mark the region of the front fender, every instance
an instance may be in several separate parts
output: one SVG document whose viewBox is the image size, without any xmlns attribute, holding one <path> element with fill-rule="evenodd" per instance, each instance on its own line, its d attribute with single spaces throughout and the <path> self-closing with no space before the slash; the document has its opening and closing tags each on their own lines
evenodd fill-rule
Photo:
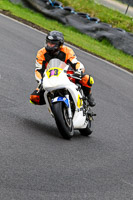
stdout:
<svg viewBox="0 0 133 200">
<path fill-rule="evenodd" d="M 68 108 L 69 106 L 69 102 L 67 98 L 65 97 L 59 97 L 61 96 L 57 97 L 53 99 L 52 98 L 52 103 L 58 102 L 62 102 L 61 101 L 65 103 Z"/>
</svg>

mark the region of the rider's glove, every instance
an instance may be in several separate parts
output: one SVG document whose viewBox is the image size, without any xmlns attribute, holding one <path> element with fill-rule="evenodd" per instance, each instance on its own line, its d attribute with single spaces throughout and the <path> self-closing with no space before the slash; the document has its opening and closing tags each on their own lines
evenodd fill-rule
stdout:
<svg viewBox="0 0 133 200">
<path fill-rule="evenodd" d="M 75 76 L 80 77 L 81 77 L 83 73 L 82 70 L 83 69 L 77 69 L 74 73 Z"/>
</svg>

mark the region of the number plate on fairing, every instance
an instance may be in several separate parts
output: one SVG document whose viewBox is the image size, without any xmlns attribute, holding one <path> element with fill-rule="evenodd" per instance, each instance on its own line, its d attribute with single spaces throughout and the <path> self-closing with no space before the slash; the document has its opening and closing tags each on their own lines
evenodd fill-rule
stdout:
<svg viewBox="0 0 133 200">
<path fill-rule="evenodd" d="M 50 68 L 46 73 L 49 79 L 50 78 L 54 76 L 59 76 L 63 69 L 59 68 Z"/>
</svg>

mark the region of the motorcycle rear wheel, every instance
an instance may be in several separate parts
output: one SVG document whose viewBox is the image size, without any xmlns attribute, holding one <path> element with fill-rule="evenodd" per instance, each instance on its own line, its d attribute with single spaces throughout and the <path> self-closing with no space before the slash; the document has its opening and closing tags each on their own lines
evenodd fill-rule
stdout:
<svg viewBox="0 0 133 200">
<path fill-rule="evenodd" d="M 79 132 L 82 134 L 80 135 L 87 136 L 91 135 L 93 131 L 92 128 L 92 120 L 89 120 L 88 123 L 87 127 L 83 129 L 79 129 Z"/>
<path fill-rule="evenodd" d="M 57 102 L 53 104 L 52 107 L 52 111 L 54 115 L 56 123 L 57 126 L 60 133 L 64 139 L 69 139 L 67 140 L 71 139 L 74 134 L 73 124 L 73 120 L 68 118 L 68 114 L 66 105 L 62 102 Z"/>
</svg>

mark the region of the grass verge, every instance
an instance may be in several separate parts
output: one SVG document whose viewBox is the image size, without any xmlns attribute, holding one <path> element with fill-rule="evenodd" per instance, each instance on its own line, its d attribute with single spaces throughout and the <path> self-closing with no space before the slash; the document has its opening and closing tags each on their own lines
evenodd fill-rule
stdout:
<svg viewBox="0 0 133 200">
<path fill-rule="evenodd" d="M 110 9 L 102 5 L 95 3 L 95 0 L 60 0 L 60 2 L 62 2 L 64 6 L 70 6 L 74 8 L 76 12 L 82 12 L 89 13 L 91 17 L 95 17 L 99 18 L 102 22 L 110 24 L 115 28 L 115 27 L 123 29 L 127 31 L 128 32 L 133 32 L 133 18 L 130 17 L 112 9 Z"/>
<path fill-rule="evenodd" d="M 57 22 L 57 21 L 46 18 L 42 14 L 29 10 L 31 9 L 24 8 L 20 5 L 17 5 L 13 4 L 7 0 L 1 0 L 0 3 L 0 9 L 2 13 L 3 9 L 5 11 L 10 11 L 8 12 L 4 12 L 8 15 L 17 16 L 20 21 L 21 17 L 24 21 L 24 23 L 32 22 L 31 23 L 30 25 L 34 26 L 35 23 L 38 27 L 38 28 L 42 30 L 45 29 L 45 31 L 58 30 L 62 32 L 63 32 L 65 40 L 69 43 L 73 44 L 91 53 L 109 61 L 132 72 L 133 72 L 133 57 L 124 53 L 123 52 L 116 49 L 105 41 L 101 42 L 98 41 L 93 39 L 86 35 L 81 33 L 72 27 L 65 26 L 60 23 Z"/>
</svg>

